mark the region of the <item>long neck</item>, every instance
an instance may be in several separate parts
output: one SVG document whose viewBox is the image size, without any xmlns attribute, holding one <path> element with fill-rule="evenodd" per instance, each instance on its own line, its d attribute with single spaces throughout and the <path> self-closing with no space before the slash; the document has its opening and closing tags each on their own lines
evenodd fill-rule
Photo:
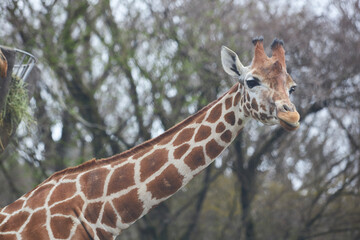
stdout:
<svg viewBox="0 0 360 240">
<path fill-rule="evenodd" d="M 224 95 L 201 110 L 196 114 L 190 117 L 169 130 L 157 138 L 150 141 L 144 149 L 138 150 L 136 154 L 129 156 L 126 162 L 119 164 L 119 167 L 131 166 L 134 172 L 134 181 L 132 186 L 124 191 L 120 201 L 113 201 L 115 210 L 116 208 L 122 217 L 122 228 L 126 228 L 154 207 L 174 194 L 218 157 L 221 152 L 229 146 L 249 119 L 246 114 L 240 107 L 243 89 L 240 84 L 236 84 Z M 127 211 L 131 208 L 133 212 L 120 213 L 125 205 L 129 206 Z"/>
<path fill-rule="evenodd" d="M 123 230 L 147 213 L 154 207 L 171 196 L 190 181 L 197 174 L 205 168 L 233 141 L 248 119 L 240 106 L 243 90 L 240 85 L 236 84 L 223 96 L 195 114 L 167 131 L 158 137 L 148 141 L 130 150 L 107 159 L 93 160 L 74 168 L 69 168 L 55 174 L 31 192 L 25 195 L 17 201 L 1 210 L 0 215 L 4 217 L 4 221 L 0 223 L 0 237 L 4 228 L 8 228 L 5 222 L 11 222 L 11 217 L 20 214 L 25 207 L 24 217 L 31 219 L 19 229 L 24 232 L 28 228 L 35 229 L 41 226 L 51 225 L 45 229 L 51 237 L 67 238 L 84 234 L 83 240 L 96 235 L 101 239 L 105 238 L 109 239 L 114 238 Z M 40 224 L 32 220 L 34 215 L 44 214 L 45 218 Z"/>
</svg>

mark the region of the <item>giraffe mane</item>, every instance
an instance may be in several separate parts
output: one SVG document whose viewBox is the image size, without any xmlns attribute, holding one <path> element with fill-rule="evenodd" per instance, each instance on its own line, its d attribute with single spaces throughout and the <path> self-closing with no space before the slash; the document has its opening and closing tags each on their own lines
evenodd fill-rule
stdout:
<svg viewBox="0 0 360 240">
<path fill-rule="evenodd" d="M 49 177 L 44 183 L 55 179 L 60 176 L 60 177 L 65 174 L 69 174 L 76 173 L 92 169 L 95 166 L 103 165 L 111 163 L 117 161 L 122 158 L 125 159 L 140 152 L 150 146 L 154 145 L 158 143 L 167 137 L 170 136 L 180 129 L 182 129 L 184 125 L 186 125 L 190 123 L 199 116 L 201 115 L 223 98 L 228 92 L 232 92 L 236 91 L 239 83 L 237 83 L 231 87 L 229 91 L 225 92 L 221 97 L 211 102 L 211 103 L 204 107 L 196 113 L 188 117 L 184 120 L 180 122 L 163 133 L 157 137 L 148 140 L 130 149 L 110 157 L 106 158 L 98 159 L 98 160 L 94 158 L 74 167 L 70 167 L 56 172 Z"/>
</svg>

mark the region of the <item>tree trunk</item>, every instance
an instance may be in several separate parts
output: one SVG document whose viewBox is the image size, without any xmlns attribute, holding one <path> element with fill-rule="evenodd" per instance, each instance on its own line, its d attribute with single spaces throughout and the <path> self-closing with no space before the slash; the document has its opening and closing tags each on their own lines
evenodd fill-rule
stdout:
<svg viewBox="0 0 360 240">
<path fill-rule="evenodd" d="M 235 150 L 237 153 L 236 167 L 236 171 L 237 177 L 241 185 L 241 194 L 240 203 L 242 211 L 242 217 L 243 227 L 240 234 L 241 236 L 245 236 L 245 240 L 254 240 L 255 238 L 254 225 L 253 220 L 251 216 L 251 204 L 254 198 L 254 194 L 256 191 L 255 187 L 256 187 L 254 183 L 256 178 L 256 171 L 252 168 L 246 167 L 245 165 L 244 155 L 242 147 L 242 134 L 241 132 L 235 141 Z"/>
</svg>

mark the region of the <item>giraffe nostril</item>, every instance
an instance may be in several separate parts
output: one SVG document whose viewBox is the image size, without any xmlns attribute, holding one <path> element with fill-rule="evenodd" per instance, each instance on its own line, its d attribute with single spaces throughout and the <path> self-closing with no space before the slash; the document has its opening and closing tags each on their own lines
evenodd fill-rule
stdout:
<svg viewBox="0 0 360 240">
<path fill-rule="evenodd" d="M 284 104 L 283 107 L 284 110 L 287 111 L 292 111 L 290 107 L 288 105 Z"/>
</svg>

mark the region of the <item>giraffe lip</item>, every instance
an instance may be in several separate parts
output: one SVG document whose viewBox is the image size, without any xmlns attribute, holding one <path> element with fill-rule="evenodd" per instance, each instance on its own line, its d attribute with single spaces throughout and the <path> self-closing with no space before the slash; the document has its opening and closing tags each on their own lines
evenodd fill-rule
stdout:
<svg viewBox="0 0 360 240">
<path fill-rule="evenodd" d="M 279 120 L 280 125 L 285 129 L 289 131 L 293 131 L 297 129 L 300 125 L 299 121 L 300 117 L 299 113 L 295 111 L 293 112 L 278 112 L 277 116 Z"/>
<path fill-rule="evenodd" d="M 281 119 L 279 119 L 280 124 L 285 130 L 289 131 L 293 131 L 297 129 L 300 125 L 300 123 L 299 122 L 295 122 L 293 123 L 285 121 Z"/>
</svg>

